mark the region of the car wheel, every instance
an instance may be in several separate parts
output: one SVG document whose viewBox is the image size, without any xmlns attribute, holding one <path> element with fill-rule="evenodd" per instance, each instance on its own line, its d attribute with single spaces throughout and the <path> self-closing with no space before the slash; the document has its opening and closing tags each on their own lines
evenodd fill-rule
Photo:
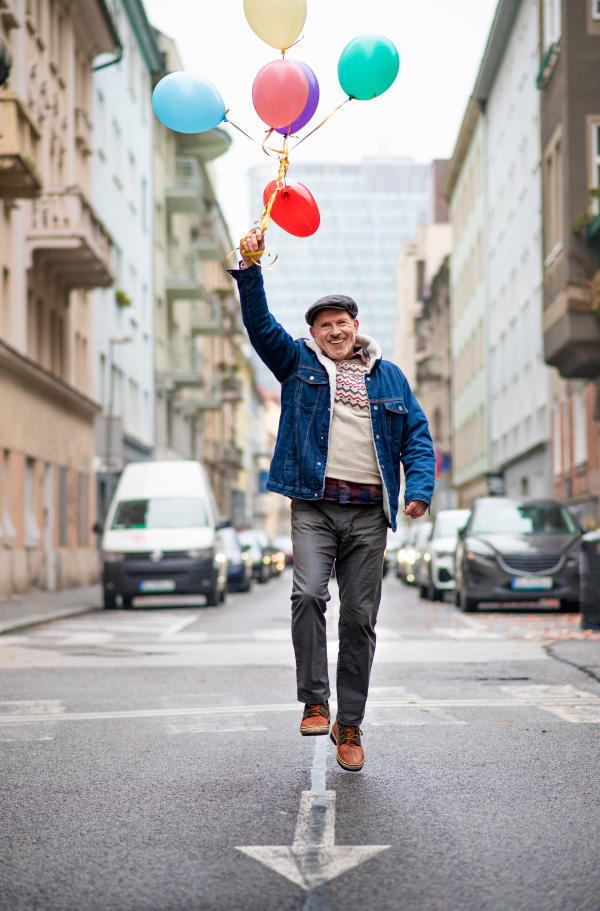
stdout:
<svg viewBox="0 0 600 911">
<path fill-rule="evenodd" d="M 426 585 L 420 584 L 419 587 L 419 597 L 422 599 L 427 599 L 428 597 L 428 588 Z"/>
<path fill-rule="evenodd" d="M 132 609 L 133 596 L 131 595 L 122 595 L 122 609 Z"/>
<path fill-rule="evenodd" d="M 206 606 L 211 607 L 216 607 L 219 602 L 220 595 L 218 587 L 218 582 L 216 582 L 211 590 L 206 595 Z"/>
<path fill-rule="evenodd" d="M 221 604 L 226 603 L 227 594 L 228 588 L 227 590 L 227 585 L 225 585 L 222 590 L 219 597 L 219 601 Z"/>
<path fill-rule="evenodd" d="M 580 613 L 580 605 L 579 601 L 571 600 L 560 600 L 560 612 L 567 613 Z"/>
<path fill-rule="evenodd" d="M 103 591 L 103 595 L 104 609 L 111 610 L 117 609 L 116 600 L 115 594 L 107 592 L 105 588 Z"/>
<path fill-rule="evenodd" d="M 467 597 L 466 592 L 461 588 L 460 595 L 460 608 L 463 613 L 477 612 L 478 601 L 472 598 Z"/>
</svg>

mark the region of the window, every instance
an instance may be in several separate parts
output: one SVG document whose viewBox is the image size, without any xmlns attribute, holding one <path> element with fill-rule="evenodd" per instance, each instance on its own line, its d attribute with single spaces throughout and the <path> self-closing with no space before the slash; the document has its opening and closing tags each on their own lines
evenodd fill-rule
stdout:
<svg viewBox="0 0 600 911">
<path fill-rule="evenodd" d="M 562 140 L 562 127 L 559 125 L 547 147 L 544 156 L 544 189 L 546 218 L 544 222 L 545 242 L 545 267 L 550 266 L 562 248 L 563 222 L 563 163 Z"/>
<path fill-rule="evenodd" d="M 425 293 L 425 261 L 419 259 L 416 264 L 417 300 L 423 300 Z"/>
<path fill-rule="evenodd" d="M 139 413 L 139 388 L 137 383 L 133 379 L 129 379 L 129 415 L 129 429 L 135 434 L 139 434 L 140 430 Z"/>
<path fill-rule="evenodd" d="M 123 173 L 122 150 L 122 131 L 117 121 L 113 119 L 113 142 L 114 170 L 113 179 L 119 189 L 122 189 L 123 185 Z"/>
<path fill-rule="evenodd" d="M 89 515 L 89 495 L 90 493 L 89 476 L 85 474 L 79 474 L 77 479 L 78 483 L 77 493 L 78 495 L 78 513 L 77 517 L 78 535 L 78 546 L 84 547 L 89 545 L 90 528 Z"/>
<path fill-rule="evenodd" d="M 573 464 L 577 466 L 586 463 L 588 458 L 587 435 L 587 419 L 586 396 L 586 389 L 584 383 L 581 383 L 572 396 L 573 450 Z"/>
<path fill-rule="evenodd" d="M 99 363 L 99 401 L 103 409 L 105 408 L 106 404 L 106 355 L 101 353 Z"/>
<path fill-rule="evenodd" d="M 122 501 L 118 504 L 112 525 L 112 529 L 181 528 L 196 528 L 209 526 L 204 500 L 197 498 L 155 498 L 146 500 Z"/>
<path fill-rule="evenodd" d="M 99 157 L 104 161 L 106 158 L 106 144 L 107 140 L 106 133 L 106 105 L 105 98 L 102 92 L 98 88 L 97 93 L 97 107 L 96 105 L 97 115 L 95 125 L 96 129 L 95 134 L 97 138 L 97 149 Z"/>
<path fill-rule="evenodd" d="M 68 468 L 59 468 L 59 517 L 59 546 L 63 547 L 68 546 Z"/>
<path fill-rule="evenodd" d="M 562 452 L 561 429 L 561 414 L 559 405 L 555 403 L 553 417 L 552 443 L 553 461 L 553 471 L 555 476 L 562 474 Z"/>
<path fill-rule="evenodd" d="M 551 44 L 557 43 L 561 35 L 561 0 L 544 0 L 543 14 L 544 24 L 544 50 L 547 50 Z"/>
<path fill-rule="evenodd" d="M 592 19 L 596 20 L 600 20 L 600 0 L 591 0 L 591 11 Z"/>
<path fill-rule="evenodd" d="M 16 531 L 11 519 L 10 512 L 10 499 L 11 483 L 10 460 L 10 454 L 8 450 L 3 453 L 2 468 L 2 526 L 4 534 L 4 545 L 10 548 L 16 535 Z"/>
</svg>

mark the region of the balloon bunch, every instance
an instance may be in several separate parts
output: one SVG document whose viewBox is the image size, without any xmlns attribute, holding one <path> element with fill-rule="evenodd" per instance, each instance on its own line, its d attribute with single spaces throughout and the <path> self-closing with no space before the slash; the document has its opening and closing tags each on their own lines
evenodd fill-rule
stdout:
<svg viewBox="0 0 600 911">
<path fill-rule="evenodd" d="M 250 27 L 265 43 L 281 51 L 282 57 L 263 66 L 255 78 L 252 89 L 252 100 L 257 113 L 269 129 L 261 146 L 268 156 L 271 152 L 279 161 L 278 175 L 264 190 L 260 227 L 265 232 L 271 219 L 290 234 L 301 237 L 313 235 L 320 225 L 320 213 L 314 197 L 303 184 L 286 179 L 289 162 L 289 138 L 294 137 L 310 122 L 318 107 L 320 94 L 318 78 L 308 65 L 298 60 L 286 58 L 285 53 L 298 41 L 306 20 L 307 0 L 244 0 L 244 11 Z M 248 136 L 228 118 L 224 102 L 216 88 L 205 79 L 183 72 L 168 74 L 156 85 L 152 101 L 156 117 L 171 130 L 184 133 L 196 133 L 209 130 L 226 121 Z M 381 35 L 363 35 L 350 42 L 343 50 L 338 63 L 338 80 L 347 98 L 323 121 L 296 144 L 302 142 L 327 122 L 349 100 L 370 100 L 382 94 L 393 84 L 399 69 L 399 55 L 393 43 Z M 281 150 L 268 145 L 274 132 L 284 137 Z"/>
</svg>

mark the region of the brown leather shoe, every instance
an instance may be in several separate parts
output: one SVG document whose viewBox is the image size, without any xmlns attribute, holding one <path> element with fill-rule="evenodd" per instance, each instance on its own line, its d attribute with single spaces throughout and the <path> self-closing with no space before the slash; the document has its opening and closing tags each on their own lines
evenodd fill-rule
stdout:
<svg viewBox="0 0 600 911">
<path fill-rule="evenodd" d="M 361 736 L 362 732 L 359 726 L 350 726 L 339 724 L 337 721 L 333 724 L 330 737 L 337 747 L 337 760 L 339 765 L 343 768 L 350 771 L 358 771 L 362 769 L 365 761 L 364 753 L 361 744 Z"/>
<path fill-rule="evenodd" d="M 302 735 L 325 735 L 329 733 L 330 714 L 328 702 L 322 704 L 306 704 L 305 707 L 300 727 L 300 731 Z"/>
</svg>

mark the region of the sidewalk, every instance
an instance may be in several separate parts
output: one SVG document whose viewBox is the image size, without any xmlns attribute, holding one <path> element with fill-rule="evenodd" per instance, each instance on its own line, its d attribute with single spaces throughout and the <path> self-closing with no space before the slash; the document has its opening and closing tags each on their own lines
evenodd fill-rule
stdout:
<svg viewBox="0 0 600 911">
<path fill-rule="evenodd" d="M 40 591 L 4 596 L 5 600 L 0 600 L 0 634 L 37 623 L 83 613 L 101 608 L 102 602 L 101 586 L 95 585 L 62 590 L 58 592 L 48 592 Z"/>
</svg>

